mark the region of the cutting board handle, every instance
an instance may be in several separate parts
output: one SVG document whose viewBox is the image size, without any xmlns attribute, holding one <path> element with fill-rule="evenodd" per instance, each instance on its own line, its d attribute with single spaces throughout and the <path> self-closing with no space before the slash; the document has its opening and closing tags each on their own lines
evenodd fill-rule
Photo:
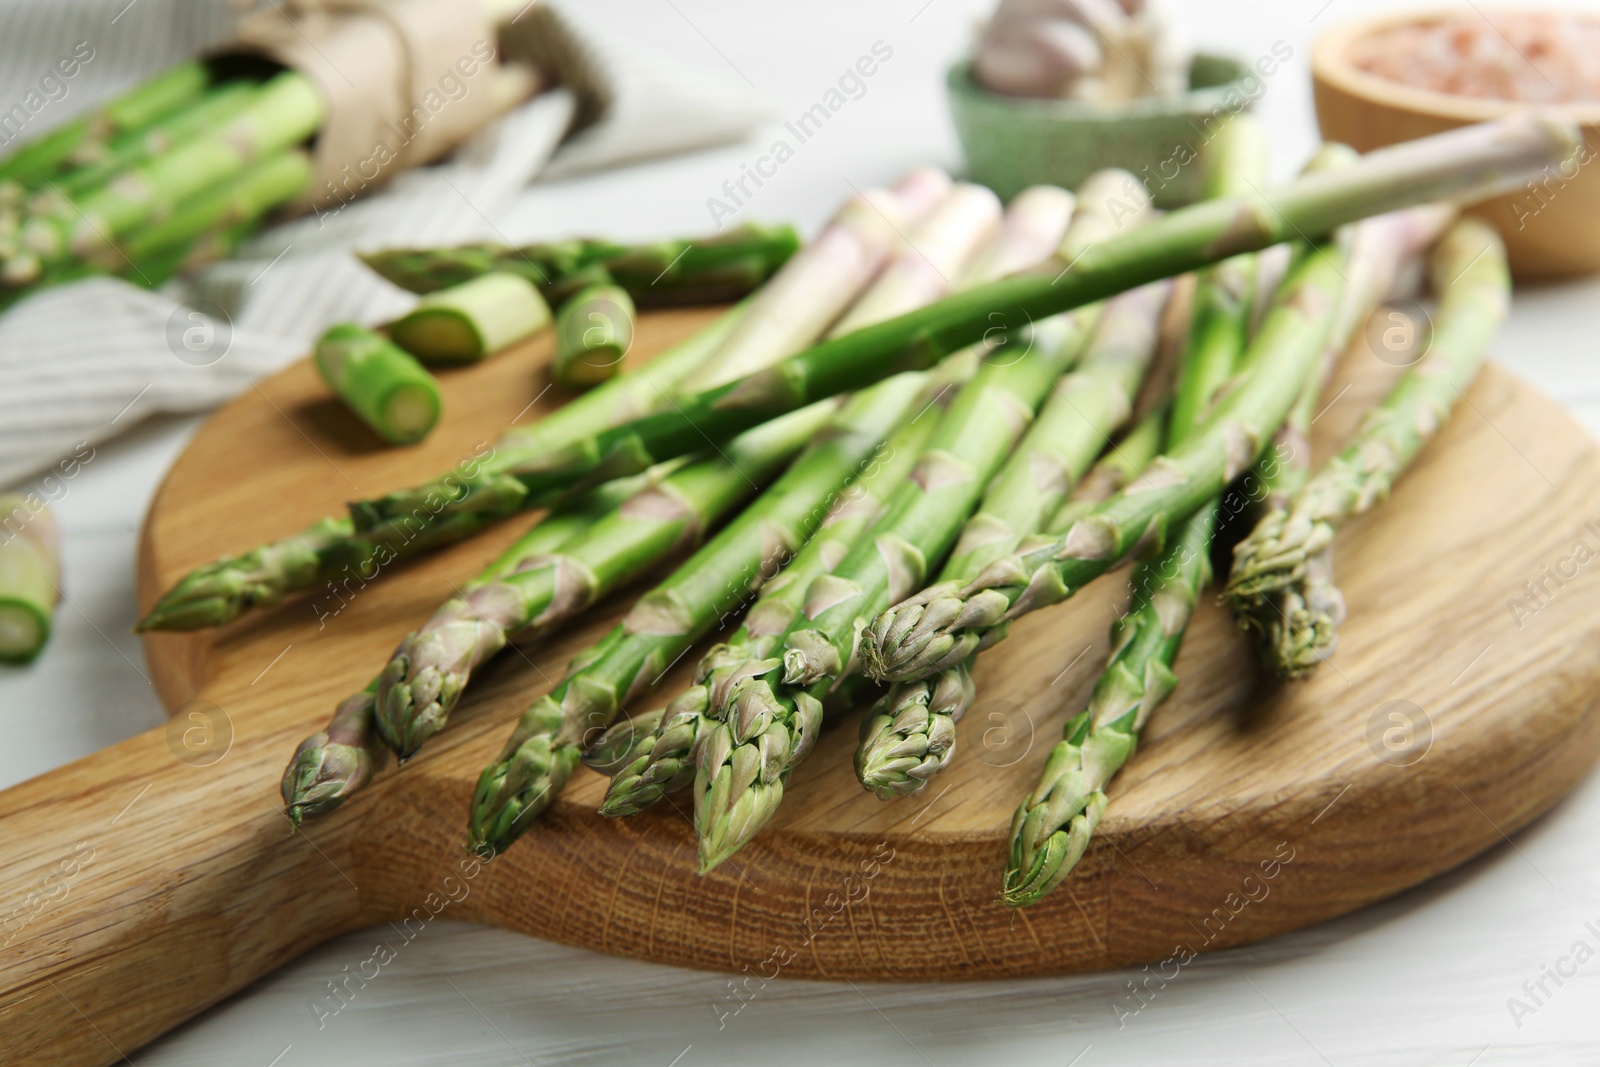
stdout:
<svg viewBox="0 0 1600 1067">
<path fill-rule="evenodd" d="M 232 726 L 195 701 L 160 727 L 0 793 L 0 864 L 7 881 L 0 931 L 0 1062 L 11 1065 L 94 1065 L 110 1063 L 329 937 L 363 924 L 360 867 L 352 848 L 358 821 L 334 818 L 292 834 L 274 788 L 285 750 L 282 741 L 225 736 Z"/>
</svg>

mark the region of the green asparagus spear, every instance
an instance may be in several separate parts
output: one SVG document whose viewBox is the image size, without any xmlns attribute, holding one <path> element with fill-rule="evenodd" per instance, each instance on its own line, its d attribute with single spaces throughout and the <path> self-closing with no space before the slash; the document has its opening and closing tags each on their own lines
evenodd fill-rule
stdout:
<svg viewBox="0 0 1600 1067">
<path fill-rule="evenodd" d="M 823 343 L 741 379 L 681 398 L 673 408 L 602 432 L 568 448 L 541 453 L 513 472 L 526 493 L 535 494 L 618 475 L 700 447 L 827 396 L 859 388 L 891 373 L 920 368 L 1011 323 L 1020 326 L 1145 283 L 1305 233 L 1324 234 L 1353 219 L 1427 199 L 1485 195 L 1548 164 L 1566 159 L 1576 148 L 1572 127 L 1557 121 L 1523 116 L 1455 131 L 1373 152 L 1346 171 L 1305 176 L 1267 194 L 1203 201 L 1093 246 L 1058 275 L 1010 278 L 955 294 L 919 310 Z M 353 517 L 359 529 L 370 530 L 413 505 L 411 494 L 397 494 L 359 504 Z M 469 482 L 440 513 L 444 518 L 483 507 L 479 485 Z"/>
<path fill-rule="evenodd" d="M 302 75 L 283 71 L 255 90 L 249 103 L 224 124 L 192 137 L 71 201 L 53 192 L 49 203 L 32 212 L 19 229 L 25 251 L 6 259 L 2 273 L 7 285 L 21 288 L 42 280 L 54 281 L 56 272 L 78 261 L 97 261 L 113 251 L 115 242 L 135 229 L 166 216 L 185 201 L 241 173 L 254 160 L 288 150 L 313 135 L 324 117 L 321 96 Z M 21 267 L 25 259 L 31 261 L 31 270 Z"/>
<path fill-rule="evenodd" d="M 301 743 L 286 769 L 281 789 L 289 817 L 298 824 L 302 817 L 328 814 L 365 785 L 382 765 L 389 750 L 376 729 L 376 698 L 378 679 L 340 704 L 328 726 Z M 449 649 L 459 634 L 452 633 L 454 619 L 476 617 L 475 596 L 529 559 L 538 559 L 585 535 L 589 528 L 668 470 L 611 482 L 578 497 L 548 514 L 442 606 L 423 628 L 441 634 L 440 649 Z"/>
<path fill-rule="evenodd" d="M 1199 273 L 1187 345 L 1174 391 L 1171 419 L 1178 425 L 1191 426 L 1199 422 L 1217 390 L 1230 375 L 1234 363 L 1248 336 L 1256 276 L 1256 255 L 1248 254 L 1227 259 Z M 1206 167 L 1205 197 L 1211 198 L 1242 196 L 1265 184 L 1268 148 L 1264 125 L 1245 113 L 1226 121 L 1201 155 L 1201 164 Z"/>
<path fill-rule="evenodd" d="M 512 248 L 496 244 L 421 250 L 393 250 L 361 255 L 364 263 L 391 283 L 415 293 L 428 293 L 458 285 L 488 272 L 517 273 L 537 285 L 550 303 L 561 303 L 585 285 L 610 282 L 623 286 L 641 308 L 680 304 L 713 304 L 735 300 L 755 290 L 799 249 L 798 238 L 791 227 L 749 224 L 713 236 L 629 246 L 601 240 L 585 239 Z"/>
<path fill-rule="evenodd" d="M 190 572 L 165 594 L 138 625 L 137 630 L 192 630 L 222 625 L 254 608 L 276 605 L 288 594 L 318 586 L 348 572 L 368 575 L 396 559 L 467 537 L 487 524 L 473 519 L 436 525 L 425 508 L 414 517 L 393 522 L 380 537 L 356 533 L 350 518 L 323 518 L 292 535 L 239 555 L 221 558 Z M 627 421 L 653 407 L 665 404 L 675 385 L 726 337 L 745 310 L 741 304 L 711 325 L 635 370 L 581 396 L 537 422 L 508 430 L 489 452 L 490 457 L 505 449 L 559 447 L 563 442 L 592 434 L 596 428 Z M 447 486 L 454 479 L 477 472 L 487 457 L 476 454 L 437 481 Z"/>
<path fill-rule="evenodd" d="M 1128 610 L 1112 627 L 1112 650 L 1087 710 L 1069 721 L 1034 790 L 1020 803 L 1011 825 L 1011 847 L 1003 884 L 1003 899 L 1013 908 L 1035 903 L 1062 881 L 1079 860 L 1108 803 L 1102 788 L 1133 753 L 1142 725 L 1176 685 L 1172 667 L 1196 601 L 1210 577 L 1209 556 L 1218 503 L 1214 498 L 1185 520 L 1170 546 L 1135 567 L 1131 582 L 1135 594 Z M 1192 325 L 1177 379 L 1177 394 L 1166 422 L 1167 447 L 1177 446 L 1193 433 L 1232 375 L 1239 372 L 1248 334 L 1255 263 L 1241 256 L 1200 275 L 1195 300 L 1199 321 Z M 1061 510 L 1051 526 L 1066 530 L 1093 507 L 1131 483 L 1159 450 L 1159 434 L 1144 430 L 1146 440 L 1128 442 L 1111 452 L 1106 476 Z M 1220 196 L 1228 185 L 1258 181 L 1265 162 L 1256 128 L 1242 127 L 1213 142 L 1209 191 Z M 1160 411 L 1145 420 L 1148 427 L 1160 426 Z"/>
<path fill-rule="evenodd" d="M 626 291 L 617 285 L 603 284 L 586 287 L 562 305 L 556 319 L 556 348 L 551 374 L 557 384 L 577 389 L 586 389 L 615 376 L 633 341 L 635 308 Z"/>
<path fill-rule="evenodd" d="M 424 361 L 456 364 L 473 363 L 535 334 L 550 323 L 551 311 L 536 287 L 519 274 L 491 273 L 424 297 L 413 311 L 390 325 L 388 333 L 395 343 Z"/>
<path fill-rule="evenodd" d="M 295 146 L 312 137 L 323 119 L 322 97 L 303 76 L 284 71 L 258 88 L 255 99 L 221 128 L 189 139 L 83 197 L 78 206 L 82 213 L 70 241 L 73 250 L 82 254 L 146 221 L 156 214 L 234 175 L 256 160 Z"/>
<path fill-rule="evenodd" d="M 384 440 L 392 444 L 410 444 L 425 437 L 437 422 L 443 404 L 436 380 L 408 353 L 374 331 L 352 324 L 341 324 L 326 330 L 315 348 L 314 361 L 320 375 L 336 395 Z"/>
<path fill-rule="evenodd" d="M 326 727 L 301 742 L 286 768 L 280 787 L 286 813 L 295 826 L 299 826 L 304 818 L 328 814 L 367 784 L 382 766 L 387 753 L 376 733 L 374 715 L 374 698 L 370 688 L 342 702 Z"/>
<path fill-rule="evenodd" d="M 256 85 L 241 80 L 222 84 L 145 127 L 131 129 L 107 140 L 92 162 L 84 162 L 51 181 L 52 190 L 68 198 L 80 196 L 184 141 L 228 122 L 254 99 Z"/>
<path fill-rule="evenodd" d="M 27 145 L 0 163 L 0 181 L 12 180 L 26 187 L 32 187 L 44 181 L 73 160 L 74 156 L 116 133 L 142 129 L 163 116 L 193 100 L 202 93 L 210 75 L 200 62 L 186 62 L 164 71 L 89 114 L 66 124 Z"/>
<path fill-rule="evenodd" d="M 1171 669 L 1199 594 L 1209 580 L 1209 544 L 1215 525 L 1214 500 L 1183 521 L 1176 536 L 1164 550 L 1135 568 L 1133 582 L 1137 593 L 1133 606 L 1113 626 L 1112 652 L 1106 669 L 1097 682 L 1087 709 L 1069 721 L 1036 786 L 1018 808 L 1011 825 L 1011 850 L 1005 874 L 1003 899 L 1014 908 L 1036 903 L 1064 879 L 1080 858 L 1107 805 L 1104 786 L 1133 753 L 1143 723 L 1177 683 Z"/>
<path fill-rule="evenodd" d="M 902 602 L 875 619 L 862 648 L 871 677 L 900 682 L 927 677 L 1004 638 L 1010 619 L 1068 598 L 1089 581 L 1142 550 L 1158 551 L 1179 524 L 1217 495 L 1229 480 L 1250 466 L 1282 422 L 1320 354 L 1333 319 L 1344 256 L 1336 245 L 1323 245 L 1305 259 L 1286 283 L 1283 296 L 1251 343 L 1243 362 L 1255 368 L 1237 388 L 1224 397 L 1197 431 L 1151 465 L 1136 483 L 1076 521 L 1058 540 L 997 560 L 962 588 L 937 587 Z"/>
<path fill-rule="evenodd" d="M 1087 337 L 1098 321 L 1102 328 L 1078 372 L 1060 382 L 1023 443 L 997 475 L 940 576 L 941 583 L 969 579 L 993 559 L 1007 554 L 1046 520 L 1113 430 L 1132 410 L 1133 395 L 1155 350 L 1160 314 L 1169 286 L 1163 282 L 1115 298 L 1105 319 L 1098 303 L 1081 307 L 1062 319 L 1081 337 Z M 882 799 L 916 792 L 953 755 L 954 726 L 974 699 L 970 660 L 947 669 L 936 678 L 892 686 L 863 718 L 855 762 L 858 779 Z M 1126 171 L 1110 169 L 1092 174 L 1077 190 L 1078 209 L 1057 251 L 1060 261 L 1073 265 L 1091 245 L 1146 219 L 1151 201 L 1143 186 Z"/>
<path fill-rule="evenodd" d="M 783 266 L 753 298 L 751 311 L 723 344 L 683 384 L 683 393 L 696 393 L 762 370 L 814 343 L 844 311 L 864 293 L 898 246 L 902 229 L 910 223 L 906 206 L 891 193 L 874 189 L 850 198 L 833 216 L 818 235 Z"/>
<path fill-rule="evenodd" d="M 969 286 L 1002 278 L 1036 268 L 1057 250 L 1075 216 L 1077 199 L 1073 193 L 1052 185 L 1035 185 L 1022 190 L 1008 204 L 995 237 L 976 251 L 962 272 L 962 285 Z"/>
<path fill-rule="evenodd" d="M 846 320 L 862 325 L 872 315 L 905 313 L 915 302 L 933 299 L 946 288 L 990 228 L 993 195 L 957 189 L 950 206 L 936 202 L 950 184 L 940 172 L 913 172 L 902 185 L 908 186 L 905 198 L 873 189 L 846 202 L 815 241 L 789 262 L 754 299 L 748 316 L 683 384 L 684 391 L 705 390 L 771 365 L 810 342 L 843 312 Z M 530 466 L 536 470 L 548 460 L 549 449 L 536 445 L 518 450 L 507 449 L 494 465 L 497 475 L 483 479 L 483 485 L 423 486 L 351 506 L 358 528 L 377 529 L 391 510 L 415 511 L 418 500 L 443 496 L 452 502 L 441 512 L 489 518 L 521 507 L 516 485 L 532 491 L 522 471 Z M 916 246 L 905 250 L 890 270 L 878 275 L 907 221 L 928 213 L 918 230 Z M 1012 234 L 1010 254 L 1032 253 L 1037 242 Z M 913 259 L 919 266 L 904 273 L 891 269 Z"/>
<path fill-rule="evenodd" d="M 1226 595 L 1240 623 L 1258 632 L 1267 665 L 1282 678 L 1303 677 L 1334 652 L 1344 600 L 1332 583 L 1328 551 L 1339 524 L 1385 499 L 1394 481 L 1441 424 L 1480 368 L 1488 341 L 1504 317 L 1510 294 L 1503 244 L 1491 229 L 1476 221 L 1463 220 L 1446 233 L 1431 257 L 1431 275 L 1439 303 L 1435 326 L 1423 359 L 1406 371 L 1389 395 L 1366 417 L 1350 444 L 1279 507 L 1268 512 L 1236 549 Z"/>
<path fill-rule="evenodd" d="M 719 667 L 710 677 L 711 717 L 720 720 L 700 749 L 695 782 L 695 823 L 700 842 L 700 869 L 708 872 L 749 841 L 775 812 L 787 779 L 815 742 L 825 695 L 858 669 L 856 649 L 863 626 L 884 606 L 921 586 L 928 570 L 944 558 L 990 478 L 1018 441 L 1052 384 L 1077 353 L 1076 335 L 1067 321 L 1059 319 L 1037 323 L 1022 355 L 989 361 L 963 388 L 943 417 L 908 480 L 894 492 L 883 516 L 832 572 L 815 579 L 806 590 L 802 609 L 770 658 L 745 657 Z"/>
<path fill-rule="evenodd" d="M 953 554 L 939 575 L 939 583 L 964 584 L 1043 527 L 1100 452 L 1111 434 L 1131 413 L 1135 395 L 1158 346 L 1161 316 L 1172 286 L 1161 281 L 1108 300 L 1097 330 L 1075 371 L 1060 380 L 1024 440 L 990 484 L 978 510 L 965 525 Z M 884 799 L 915 793 L 953 756 L 954 726 L 971 702 L 970 659 L 927 679 L 894 685 L 862 720 L 861 742 L 855 754 L 856 773 L 862 785 Z"/>
<path fill-rule="evenodd" d="M 1013 822 L 1011 856 L 1003 898 L 1014 907 L 1037 900 L 1071 870 L 1098 821 L 1103 805 L 1049 807 L 1042 815 L 1033 810 L 1051 802 L 1053 785 L 1063 768 L 1076 773 L 1082 765 L 1061 747 L 1070 743 L 1083 747 L 1080 728 L 1088 724 L 1076 718 L 1068 723 L 1063 741 L 1057 745 L 1034 792 L 1024 800 Z M 1170 417 L 1165 409 L 1153 410 L 1109 452 L 1080 483 L 1048 526 L 1047 533 L 1060 533 L 1097 504 L 1128 486 L 1157 455 Z M 1174 583 L 1191 582 L 1196 590 L 1203 588 L 1209 568 L 1179 573 L 1171 564 L 1139 564 L 1133 582 L 1139 596 L 1113 634 L 1113 660 L 1125 640 L 1140 642 L 1140 650 L 1132 650 L 1119 661 L 1125 666 L 1134 662 L 1143 649 L 1166 650 L 1166 642 L 1151 642 L 1157 630 L 1138 628 L 1145 623 L 1163 624 L 1162 614 L 1152 609 L 1147 599 L 1169 575 Z M 1178 546 L 1169 553 L 1173 560 L 1194 560 L 1200 547 L 1188 539 L 1201 536 L 1196 524 L 1209 521 L 1210 512 L 1202 512 L 1188 520 Z M 1147 690 L 1148 704 L 1139 710 L 1143 718 L 1159 703 L 1159 684 Z M 1123 679 L 1135 678 L 1143 672 L 1142 659 L 1139 667 Z M 1083 813 L 1092 819 L 1074 824 L 1073 817 Z"/>
<path fill-rule="evenodd" d="M 904 248 L 885 267 L 869 289 L 847 309 L 829 329 L 828 337 L 837 337 L 928 304 L 949 292 L 954 286 L 952 279 L 960 278 L 964 266 L 998 224 L 1001 214 L 1000 202 L 986 186 L 958 182 L 912 232 Z"/>
<path fill-rule="evenodd" d="M 1170 414 L 1165 406 L 1153 409 L 1108 448 L 1089 471 L 1073 488 L 1061 506 L 1045 525 L 1042 532 L 1048 537 L 1057 537 L 1101 503 L 1121 492 L 1136 479 L 1160 452 Z"/>
<path fill-rule="evenodd" d="M 686 464 L 657 484 L 651 484 L 558 551 L 524 558 L 517 567 L 477 590 L 458 608 L 450 601 L 425 628 L 404 638 L 378 679 L 377 700 L 379 733 L 402 760 L 412 757 L 446 722 L 476 666 L 501 650 L 509 639 L 541 633 L 583 611 L 602 596 L 641 575 L 687 545 L 696 543 L 709 529 L 772 479 L 833 415 L 833 405 L 825 402 L 751 431 L 703 460 Z"/>
<path fill-rule="evenodd" d="M 158 260 L 177 251 L 186 251 L 207 233 L 229 228 L 241 222 L 256 221 L 268 211 L 301 195 L 309 187 L 311 176 L 310 159 L 303 150 L 294 149 L 274 155 L 178 205 L 169 218 L 138 228 L 121 242 L 120 253 L 97 257 L 100 266 L 112 271 L 126 270 L 131 262 L 136 277 L 142 263 Z"/>
<path fill-rule="evenodd" d="M 794 552 L 853 474 L 872 458 L 884 437 L 917 396 L 921 376 L 901 376 L 855 398 L 841 409 L 833 429 L 814 445 L 772 487 L 653 591 L 644 596 L 611 634 L 579 660 L 551 693 L 539 699 L 525 714 L 497 760 L 481 775 L 471 809 L 469 835 L 473 848 L 501 851 L 528 827 L 566 783 L 584 748 L 595 740 L 630 697 L 658 677 L 722 616 L 735 611 L 777 557 Z"/>
<path fill-rule="evenodd" d="M 48 508 L 22 495 L 0 495 L 0 664 L 25 664 L 35 659 L 50 637 L 53 614 L 60 598 L 59 526 Z"/>
</svg>

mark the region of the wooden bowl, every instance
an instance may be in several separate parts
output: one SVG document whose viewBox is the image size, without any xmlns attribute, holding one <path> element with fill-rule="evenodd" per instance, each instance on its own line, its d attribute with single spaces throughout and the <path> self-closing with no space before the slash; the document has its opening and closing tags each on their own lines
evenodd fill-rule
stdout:
<svg viewBox="0 0 1600 1067">
<path fill-rule="evenodd" d="M 1363 152 L 1473 123 L 1496 119 L 1527 106 L 1513 102 L 1453 95 L 1395 82 L 1359 69 L 1348 59 L 1351 46 L 1374 32 L 1460 13 L 1458 8 L 1361 19 L 1327 32 L 1314 44 L 1311 57 L 1316 113 L 1323 138 L 1343 142 Z M 1553 277 L 1600 271 L 1600 169 L 1588 165 L 1600 147 L 1600 103 L 1549 105 L 1548 111 L 1580 122 L 1586 143 L 1580 157 L 1520 191 L 1482 203 L 1472 211 L 1496 227 L 1506 242 L 1512 269 L 1519 277 Z"/>
<path fill-rule="evenodd" d="M 1190 92 L 1176 99 L 1147 99 L 1116 105 L 1006 95 L 989 91 L 973 81 L 970 62 L 956 63 L 946 76 L 951 110 L 972 179 L 990 187 L 1005 200 L 1031 185 L 1045 183 L 1072 189 L 1091 173 L 1106 167 L 1121 167 L 1142 178 L 1161 208 L 1180 206 L 1200 197 L 1201 168 L 1191 165 L 1199 148 L 1224 119 L 1249 107 L 1262 93 L 1275 68 L 1254 69 L 1236 60 L 1214 55 L 1197 55 L 1190 69 Z"/>
</svg>

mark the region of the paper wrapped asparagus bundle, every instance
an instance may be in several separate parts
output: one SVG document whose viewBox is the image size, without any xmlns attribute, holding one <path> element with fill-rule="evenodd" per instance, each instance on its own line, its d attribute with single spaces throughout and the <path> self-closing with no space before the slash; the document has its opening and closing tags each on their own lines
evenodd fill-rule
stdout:
<svg viewBox="0 0 1600 1067">
<path fill-rule="evenodd" d="M 252 219 L 304 192 L 309 175 L 301 157 L 283 155 L 313 136 L 324 118 L 322 99 L 306 78 L 287 70 L 243 89 L 236 85 L 211 86 L 205 68 L 188 64 L 157 78 L 123 98 L 144 105 L 131 110 L 148 126 L 161 119 L 171 139 L 153 138 L 154 148 L 107 142 L 106 158 L 127 162 L 127 169 L 105 174 L 104 162 L 73 173 L 68 153 L 48 169 L 30 160 L 33 149 L 26 149 L 9 167 L 42 183 L 0 227 L 0 298 L 21 296 L 36 286 L 75 277 L 93 269 L 111 270 L 150 284 L 159 279 L 141 273 L 140 261 L 121 248 L 126 242 L 142 255 L 171 251 L 177 228 L 195 231 L 188 238 L 238 225 L 245 210 Z M 54 155 L 51 135 L 34 147 L 42 155 Z M 142 130 L 130 122 L 115 129 L 126 137 Z M 80 136 L 90 137 L 98 121 L 92 115 Z"/>
</svg>

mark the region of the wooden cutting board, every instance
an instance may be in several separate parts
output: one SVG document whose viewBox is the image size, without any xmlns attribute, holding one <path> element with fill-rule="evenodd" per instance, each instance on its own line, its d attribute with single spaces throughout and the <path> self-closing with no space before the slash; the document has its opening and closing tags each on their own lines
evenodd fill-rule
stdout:
<svg viewBox="0 0 1600 1067">
<path fill-rule="evenodd" d="M 1042 974 L 1147 962 L 1168 978 L 1194 954 L 1310 925 L 1401 891 L 1495 845 L 1555 803 L 1600 752 L 1600 656 L 1600 461 L 1595 442 L 1554 404 L 1506 372 L 1490 367 L 1387 506 L 1340 534 L 1337 570 L 1351 610 L 1338 656 L 1309 683 L 1279 687 L 1259 678 L 1245 643 L 1211 602 L 1202 605 L 1176 667 L 1183 684 L 1151 720 L 1138 755 L 1111 788 L 1112 807 L 1079 870 L 1043 905 L 1013 913 L 996 901 L 1010 812 L 1095 679 L 1124 576 L 1109 576 L 1069 603 L 1028 618 L 978 664 L 979 702 L 959 728 L 961 756 L 921 797 L 886 804 L 861 791 L 850 769 L 857 717 L 835 722 L 795 780 L 774 823 L 721 870 L 697 877 L 687 795 L 631 820 L 596 816 L 603 780 L 583 769 L 536 830 L 480 870 L 462 857 L 464 809 L 476 777 L 522 711 L 626 606 L 623 597 L 552 640 L 507 653 L 482 673 L 442 737 L 336 814 L 293 833 L 279 809 L 278 778 L 295 744 L 373 674 L 402 635 L 528 524 L 524 519 L 343 592 L 343 603 L 295 601 L 215 633 L 147 637 L 150 679 L 175 716 L 169 724 L 0 794 L 0 868 L 7 872 L 0 932 L 0 1060 L 8 1064 L 106 1064 L 326 939 L 369 924 L 446 916 L 665 963 L 740 972 L 750 991 L 768 977 L 930 980 Z M 303 362 L 251 390 L 204 425 L 162 485 L 143 530 L 138 580 L 143 605 L 193 565 L 289 532 L 355 498 L 411 483 L 560 402 L 542 386 L 549 339 L 535 340 L 482 366 L 444 374 L 448 415 L 424 445 L 385 449 L 331 401 Z M 1320 457 L 1398 372 L 1359 345 L 1345 359 L 1315 428 Z M 639 352 L 656 352 L 709 320 L 710 312 L 667 312 L 641 322 Z M 684 665 L 659 687 L 662 701 L 686 682 Z"/>
</svg>

